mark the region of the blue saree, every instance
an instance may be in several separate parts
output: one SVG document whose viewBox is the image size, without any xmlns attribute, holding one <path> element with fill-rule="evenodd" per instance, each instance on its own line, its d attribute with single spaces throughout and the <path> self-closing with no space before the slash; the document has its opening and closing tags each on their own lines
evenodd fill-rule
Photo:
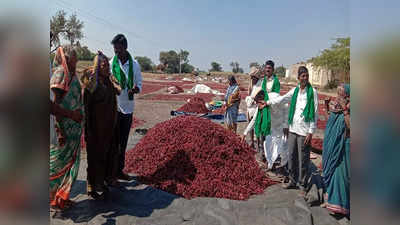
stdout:
<svg viewBox="0 0 400 225">
<path fill-rule="evenodd" d="M 229 86 L 227 90 L 227 92 L 225 96 L 225 100 L 227 107 L 226 111 L 224 115 L 224 123 L 229 126 L 231 126 L 237 122 L 238 113 L 240 101 L 240 94 L 239 87 L 236 83 L 235 85 Z"/>
<path fill-rule="evenodd" d="M 348 215 L 350 212 L 350 138 L 346 136 L 346 126 L 343 113 L 331 112 L 326 127 L 323 145 L 322 166 L 323 164 L 323 174 L 326 191 L 325 197 L 327 209 L 336 213 Z"/>
</svg>

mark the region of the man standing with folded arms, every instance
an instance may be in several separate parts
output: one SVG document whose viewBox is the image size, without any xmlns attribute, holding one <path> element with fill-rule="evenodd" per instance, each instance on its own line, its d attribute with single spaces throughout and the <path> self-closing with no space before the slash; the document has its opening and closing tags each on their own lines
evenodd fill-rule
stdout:
<svg viewBox="0 0 400 225">
<path fill-rule="evenodd" d="M 121 92 L 119 96 L 117 96 L 118 118 L 118 125 L 119 129 L 115 132 L 119 132 L 119 147 L 120 151 L 118 173 L 117 178 L 121 180 L 129 180 L 132 178 L 123 172 L 125 164 L 125 153 L 129 136 L 134 108 L 134 94 L 138 94 L 142 88 L 142 77 L 139 63 L 135 60 L 127 50 L 128 45 L 126 37 L 122 34 L 117 34 L 111 42 L 114 48 L 115 56 L 110 61 L 111 71 L 121 86 Z"/>
</svg>

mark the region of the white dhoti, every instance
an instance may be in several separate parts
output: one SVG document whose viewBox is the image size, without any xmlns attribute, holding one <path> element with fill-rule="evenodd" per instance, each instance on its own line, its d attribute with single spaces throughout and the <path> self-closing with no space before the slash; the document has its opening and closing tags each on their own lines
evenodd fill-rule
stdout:
<svg viewBox="0 0 400 225">
<path fill-rule="evenodd" d="M 266 159 L 268 163 L 268 168 L 271 169 L 272 167 L 279 155 L 281 156 L 281 165 L 285 165 L 288 161 L 288 153 L 287 138 L 283 136 L 283 133 L 282 135 L 278 135 L 274 136 L 270 135 L 266 136 L 264 143 L 264 152 Z"/>
<path fill-rule="evenodd" d="M 265 140 L 263 144 L 265 157 L 268 163 L 268 168 L 272 168 L 272 167 L 279 155 L 281 156 L 281 166 L 285 165 L 288 161 L 288 150 L 287 139 L 284 135 L 283 130 L 284 128 L 288 128 L 288 103 L 283 103 L 281 104 L 277 104 L 270 106 L 271 118 L 271 134 L 265 137 Z M 258 113 L 258 107 L 257 110 L 254 114 L 254 117 L 245 130 L 244 135 L 246 135 L 254 127 L 257 111 Z M 276 93 L 269 93 L 269 98 L 275 98 L 280 95 Z"/>
<path fill-rule="evenodd" d="M 264 143 L 264 151 L 266 159 L 268 163 L 268 168 L 272 168 L 272 167 L 279 155 L 281 156 L 281 166 L 285 165 L 288 161 L 288 152 L 287 137 L 284 137 L 283 129 L 288 127 L 288 104 L 282 103 L 283 104 L 278 104 L 270 106 L 271 118 L 271 134 L 266 137 Z M 278 97 L 279 95 L 275 93 L 269 93 L 269 97 L 270 99 Z"/>
<path fill-rule="evenodd" d="M 249 114 L 249 119 L 252 119 L 255 114 L 257 110 L 257 105 L 251 97 L 252 96 L 247 96 L 245 99 L 246 104 L 247 108 L 248 116 Z"/>
</svg>

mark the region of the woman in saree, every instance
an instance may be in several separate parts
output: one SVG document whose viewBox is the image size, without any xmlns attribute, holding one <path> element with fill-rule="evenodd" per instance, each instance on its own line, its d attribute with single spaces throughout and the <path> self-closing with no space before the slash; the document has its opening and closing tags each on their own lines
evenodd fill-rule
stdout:
<svg viewBox="0 0 400 225">
<path fill-rule="evenodd" d="M 73 120 L 74 116 L 65 117 L 60 113 L 55 113 L 56 118 L 55 122 L 55 126 L 57 138 L 57 143 L 50 143 L 50 175 L 49 180 L 50 206 L 56 210 L 62 210 L 70 207 L 73 203 L 69 198 L 71 188 L 77 177 L 80 160 L 80 147 L 81 123 Z M 54 71 L 50 80 L 50 88 L 54 95 L 54 100 L 55 108 L 61 108 L 70 112 L 78 112 L 83 115 L 83 107 L 81 95 L 81 86 L 75 74 L 77 59 L 76 51 L 70 46 L 64 46 L 57 49 L 54 59 L 53 65 Z"/>
<path fill-rule="evenodd" d="M 85 70 L 81 79 L 85 86 L 84 93 L 85 119 L 85 138 L 87 145 L 86 149 L 87 153 L 87 194 L 94 199 L 98 199 L 102 197 L 98 192 L 107 192 L 109 188 L 105 185 L 112 186 L 117 186 L 118 157 L 120 153 L 118 147 L 117 106 L 117 100 L 116 95 L 120 95 L 121 89 L 115 77 L 111 75 L 108 60 L 100 51 L 94 60 L 94 65 L 90 68 Z"/>
<path fill-rule="evenodd" d="M 325 102 L 329 116 L 326 127 L 323 145 L 323 155 L 322 159 L 324 184 L 326 189 L 325 198 L 325 202 L 322 206 L 327 208 L 331 213 L 349 215 L 350 213 L 350 85 L 348 84 L 338 86 L 338 98 L 334 101 L 325 100 Z"/>
<path fill-rule="evenodd" d="M 226 128 L 230 130 L 235 133 L 236 133 L 237 129 L 237 119 L 240 102 L 240 92 L 239 87 L 234 76 L 232 75 L 228 78 L 229 82 L 229 86 L 227 90 L 227 92 L 225 96 L 225 109 L 224 122 L 226 126 Z"/>
</svg>

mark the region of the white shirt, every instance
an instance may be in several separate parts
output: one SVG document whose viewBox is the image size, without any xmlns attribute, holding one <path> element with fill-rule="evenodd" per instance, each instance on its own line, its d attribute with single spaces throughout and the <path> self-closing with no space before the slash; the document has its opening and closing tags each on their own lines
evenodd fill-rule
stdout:
<svg viewBox="0 0 400 225">
<path fill-rule="evenodd" d="M 271 118 L 271 136 L 281 136 L 283 133 L 283 128 L 288 128 L 288 104 L 282 102 L 282 104 L 278 104 L 272 105 L 270 106 Z M 244 132 L 245 137 L 253 128 L 256 120 L 256 116 L 258 112 L 258 108 L 257 106 L 254 116 L 246 128 Z M 276 93 L 270 93 L 271 100 L 276 98 L 280 95 Z"/>
<path fill-rule="evenodd" d="M 293 123 L 289 127 L 289 131 L 293 133 L 303 136 L 307 136 L 307 134 L 312 134 L 315 132 L 318 115 L 318 97 L 317 92 L 313 87 L 314 97 L 314 101 L 315 113 L 314 122 L 305 122 L 302 114 L 307 103 L 307 93 L 306 88 L 303 90 L 300 89 L 297 97 L 296 106 L 293 119 Z M 272 99 L 268 100 L 267 104 L 272 104 L 272 105 L 280 103 L 283 101 L 285 102 L 290 101 L 294 93 L 295 89 L 296 88 L 292 88 L 288 93 L 282 96 Z"/>
<path fill-rule="evenodd" d="M 258 80 L 258 81 L 252 88 L 251 95 L 246 97 L 246 103 L 250 118 L 251 117 L 255 115 L 255 111 L 257 107 L 257 106 L 254 100 L 255 97 L 260 90 L 262 90 L 262 85 L 264 78 L 262 78 Z M 266 83 L 266 88 L 268 93 L 270 93 L 271 92 L 274 81 L 274 77 L 272 76 L 269 78 L 267 78 Z"/>
<path fill-rule="evenodd" d="M 121 94 L 117 97 L 118 107 L 118 111 L 124 114 L 129 114 L 133 113 L 134 109 L 134 100 L 129 100 L 128 93 L 128 89 L 126 86 L 125 89 L 121 90 Z M 134 59 L 132 57 L 133 65 L 133 87 L 136 87 L 135 86 L 139 88 L 139 93 L 142 89 L 142 78 L 140 66 L 138 62 Z M 128 81 L 129 69 L 129 60 L 127 60 L 125 64 L 122 65 L 121 61 L 118 58 L 118 61 L 122 70 L 126 77 L 126 81 Z M 112 67 L 113 57 L 110 61 L 110 69 L 112 73 Z"/>
<path fill-rule="evenodd" d="M 262 85 L 264 78 L 260 78 L 257 83 L 254 85 L 250 96 L 251 96 L 253 100 L 257 94 L 261 89 L 262 91 Z M 274 76 L 270 76 L 272 77 L 266 79 L 266 88 L 268 93 L 270 93 L 271 92 L 274 81 Z"/>
<path fill-rule="evenodd" d="M 254 104 L 254 100 L 250 97 L 252 96 L 246 96 L 245 100 L 247 108 L 247 111 L 249 115 L 249 118 L 252 118 L 255 114 L 257 110 L 257 104 Z"/>
</svg>

